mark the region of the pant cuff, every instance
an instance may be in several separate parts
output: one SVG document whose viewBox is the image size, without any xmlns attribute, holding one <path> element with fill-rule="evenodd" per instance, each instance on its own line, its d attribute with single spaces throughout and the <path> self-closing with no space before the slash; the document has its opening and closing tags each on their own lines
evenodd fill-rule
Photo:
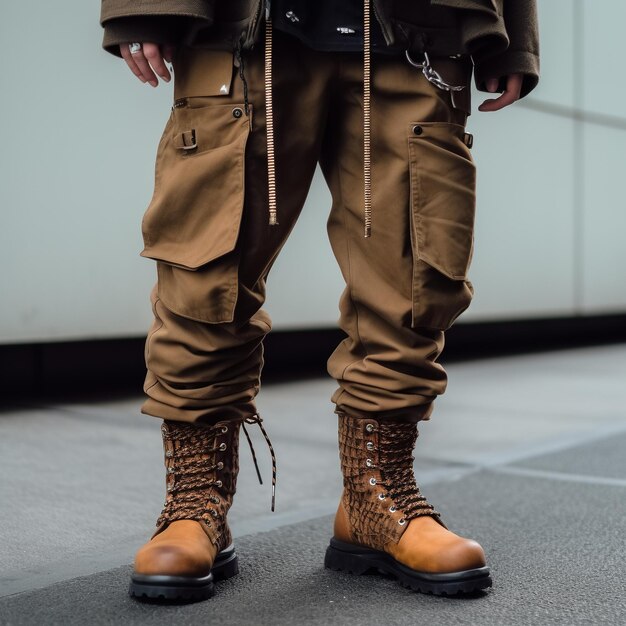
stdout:
<svg viewBox="0 0 626 626">
<path fill-rule="evenodd" d="M 253 401 L 241 404 L 212 407 L 201 409 L 189 409 L 172 407 L 149 398 L 144 403 L 141 408 L 141 413 L 162 419 L 207 425 L 212 425 L 219 422 L 228 421 L 239 421 L 253 416 L 257 414 L 256 407 Z"/>
<path fill-rule="evenodd" d="M 384 411 L 371 412 L 356 410 L 344 405 L 337 405 L 334 413 L 345 415 L 355 419 L 364 419 L 383 420 L 415 423 L 421 421 L 429 420 L 434 408 L 434 402 L 413 407 Z"/>
</svg>

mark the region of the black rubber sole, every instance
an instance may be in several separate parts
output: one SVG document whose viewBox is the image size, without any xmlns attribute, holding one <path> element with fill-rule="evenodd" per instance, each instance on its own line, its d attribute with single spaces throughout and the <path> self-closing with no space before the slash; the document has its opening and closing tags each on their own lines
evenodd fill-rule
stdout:
<svg viewBox="0 0 626 626">
<path fill-rule="evenodd" d="M 139 600 L 160 601 L 194 602 L 205 600 L 213 596 L 215 592 L 214 582 L 232 577 L 239 573 L 238 559 L 233 546 L 231 545 L 217 555 L 215 562 L 211 571 L 206 577 L 190 577 L 159 575 L 146 575 L 132 574 L 129 590 L 129 595 Z"/>
<path fill-rule="evenodd" d="M 346 543 L 332 538 L 326 552 L 324 564 L 326 568 L 358 575 L 377 572 L 395 577 L 401 585 L 415 591 L 437 595 L 451 595 L 473 593 L 492 586 L 492 581 L 488 567 L 443 574 L 431 574 L 410 569 L 397 561 L 387 553 L 360 546 Z"/>
</svg>

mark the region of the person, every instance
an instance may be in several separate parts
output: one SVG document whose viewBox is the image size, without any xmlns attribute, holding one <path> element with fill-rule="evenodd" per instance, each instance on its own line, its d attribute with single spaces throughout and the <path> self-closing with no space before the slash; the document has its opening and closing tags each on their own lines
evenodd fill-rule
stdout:
<svg viewBox="0 0 626 626">
<path fill-rule="evenodd" d="M 333 196 L 327 231 L 346 284 L 340 303 L 340 325 L 347 335 L 329 358 L 328 370 L 339 386 L 332 398 L 339 421 L 339 449 L 344 486 L 325 560 L 326 567 L 358 574 L 380 568 L 417 591 L 448 595 L 485 589 L 493 584 L 481 545 L 448 530 L 436 509 L 422 496 L 412 469 L 418 422 L 430 418 L 434 399 L 446 389 L 446 374 L 438 361 L 446 331 L 469 305 L 474 291 L 467 274 L 472 256 L 476 173 L 471 154 L 472 137 L 466 130 L 473 72 L 479 89 L 497 95 L 480 104 L 480 111 L 499 111 L 535 88 L 539 73 L 536 0 L 352 0 L 344 2 L 292 0 L 163 1 L 102 0 L 105 49 L 122 57 L 139 80 L 154 87 L 174 74 L 174 105 L 158 148 L 154 194 L 143 221 L 144 256 L 156 260 L 158 280 L 151 297 L 155 320 L 146 340 L 145 414 L 162 419 L 167 496 L 153 536 L 137 553 L 129 591 L 134 597 L 197 600 L 212 596 L 215 580 L 236 575 L 239 566 L 226 519 L 237 484 L 239 430 L 257 423 L 267 437 L 254 403 L 259 388 L 264 337 L 272 324 L 263 309 L 267 276 L 300 213 L 318 162 Z"/>
</svg>

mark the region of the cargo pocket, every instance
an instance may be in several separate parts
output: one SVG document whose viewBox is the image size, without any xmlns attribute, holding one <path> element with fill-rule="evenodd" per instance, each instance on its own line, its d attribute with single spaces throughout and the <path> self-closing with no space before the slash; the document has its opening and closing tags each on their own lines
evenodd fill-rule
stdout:
<svg viewBox="0 0 626 626">
<path fill-rule="evenodd" d="M 244 204 L 244 177 L 245 149 L 250 129 L 250 117 L 245 114 L 243 104 L 222 104 L 217 97 L 193 97 L 176 101 L 159 146 L 157 157 L 154 194 L 143 220 L 142 228 L 145 248 L 140 255 L 157 260 L 159 298 L 170 310 L 185 317 L 209 323 L 232 321 L 237 298 L 239 253 L 236 247 Z"/>
<path fill-rule="evenodd" d="M 473 288 L 467 277 L 472 255 L 475 206 L 475 170 L 470 151 L 471 137 L 461 125 L 449 123 L 431 123 L 413 124 L 409 141 L 410 190 L 411 206 L 411 241 L 413 254 L 412 315 L 412 326 L 446 330 L 469 305 L 473 294 Z"/>
</svg>

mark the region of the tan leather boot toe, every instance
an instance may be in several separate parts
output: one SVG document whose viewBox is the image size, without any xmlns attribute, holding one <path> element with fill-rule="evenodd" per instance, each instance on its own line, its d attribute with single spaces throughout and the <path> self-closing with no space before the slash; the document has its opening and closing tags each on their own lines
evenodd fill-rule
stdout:
<svg viewBox="0 0 626 626">
<path fill-rule="evenodd" d="M 180 520 L 173 522 L 164 530 L 139 549 L 136 555 L 134 568 L 135 574 L 146 576 L 164 575 L 172 576 L 205 577 L 210 573 L 217 554 L 217 549 L 212 543 L 206 533 L 197 521 L 191 520 Z"/>
<path fill-rule="evenodd" d="M 405 532 L 397 543 L 391 542 L 386 545 L 384 550 L 400 563 L 414 570 L 436 574 L 441 574 L 472 570 L 486 567 L 486 559 L 482 547 L 475 541 L 461 537 L 446 529 L 433 518 L 428 515 L 411 520 Z"/>
</svg>

